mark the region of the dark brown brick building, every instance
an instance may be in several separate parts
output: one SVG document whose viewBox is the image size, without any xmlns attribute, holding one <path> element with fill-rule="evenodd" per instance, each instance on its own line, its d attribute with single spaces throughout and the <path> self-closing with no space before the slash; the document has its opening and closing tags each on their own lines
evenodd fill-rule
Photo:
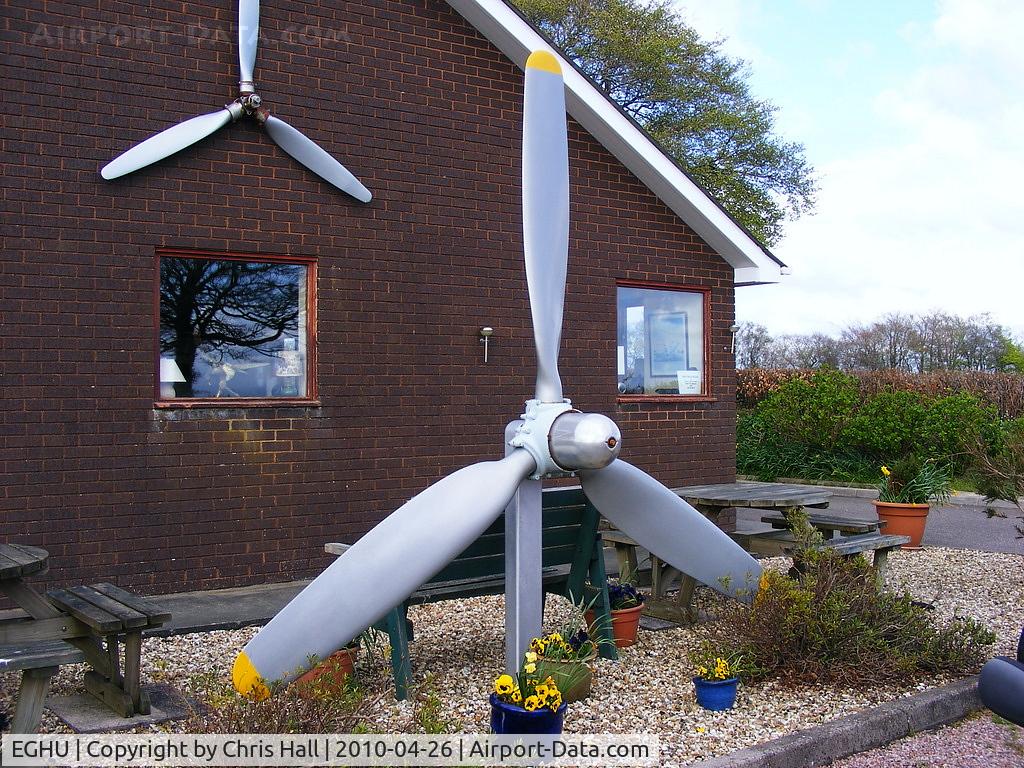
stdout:
<svg viewBox="0 0 1024 768">
<path fill-rule="evenodd" d="M 237 122 L 172 158 L 112 182 L 99 177 L 101 165 L 158 130 L 232 100 L 238 91 L 234 1 L 188 2 L 9 2 L 2 9 L 3 163 L 0 377 L 0 537 L 49 549 L 53 583 L 107 579 L 151 593 L 307 577 L 324 566 L 323 541 L 352 540 L 423 487 L 463 465 L 502 453 L 502 429 L 533 393 L 534 356 L 521 248 L 520 168 L 523 62 L 538 40 L 527 24 L 501 2 L 422 0 L 322 3 L 263 0 L 256 82 L 271 108 L 342 161 L 375 195 L 366 206 L 345 196 L 290 159 L 250 119 Z M 734 478 L 734 374 L 730 345 L 735 283 L 776 280 L 781 266 L 736 226 L 580 75 L 567 74 L 573 215 L 561 371 L 566 393 L 580 408 L 611 415 L 623 432 L 623 456 L 669 485 Z M 205 375 L 220 374 L 220 390 L 197 400 L 160 388 L 159 359 L 174 356 L 162 344 L 161 264 L 203 259 L 300 264 L 308 281 L 300 294 L 304 387 L 296 397 L 280 352 L 260 362 L 262 397 L 233 398 L 222 350 Z M 684 293 L 700 310 L 673 313 L 686 321 L 686 344 L 659 354 L 650 310 L 638 353 L 624 338 L 623 296 L 633 289 Z M 479 327 L 495 328 L 484 365 Z M 626 381 L 637 364 L 641 383 Z"/>
</svg>

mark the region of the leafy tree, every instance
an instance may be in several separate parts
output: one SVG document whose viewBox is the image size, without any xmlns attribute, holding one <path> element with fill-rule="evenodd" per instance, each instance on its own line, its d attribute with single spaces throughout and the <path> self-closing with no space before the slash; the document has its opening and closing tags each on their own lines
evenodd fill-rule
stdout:
<svg viewBox="0 0 1024 768">
<path fill-rule="evenodd" d="M 737 368 L 755 368 L 764 367 L 769 364 L 768 359 L 773 341 L 765 326 L 748 322 L 740 323 L 735 335 L 735 355 Z"/>
<path fill-rule="evenodd" d="M 521 10 L 621 108 L 640 123 L 705 189 L 715 196 L 734 217 L 761 241 L 771 246 L 781 238 L 783 221 L 812 211 L 817 184 L 801 144 L 785 141 L 774 134 L 774 106 L 751 95 L 746 81 L 749 74 L 745 62 L 723 54 L 720 41 L 704 41 L 680 17 L 669 0 L 514 0 Z"/>
</svg>

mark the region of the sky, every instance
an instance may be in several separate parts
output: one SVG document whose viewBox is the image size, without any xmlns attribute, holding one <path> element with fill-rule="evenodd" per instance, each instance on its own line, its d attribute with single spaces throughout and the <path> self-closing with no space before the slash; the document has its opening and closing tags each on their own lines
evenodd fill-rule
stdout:
<svg viewBox="0 0 1024 768">
<path fill-rule="evenodd" d="M 722 38 L 725 53 L 748 61 L 752 94 L 775 104 L 777 134 L 802 145 L 821 182 L 815 214 L 787 224 L 785 238 L 771 249 L 793 272 L 778 285 L 743 288 L 737 291 L 737 320 L 764 324 L 772 334 L 821 332 L 834 335 L 850 325 L 870 322 L 892 311 L 919 314 L 939 310 L 963 316 L 987 313 L 1018 337 L 1024 338 L 1024 98 L 1024 1 L 1014 0 L 676 0 L 683 18 L 705 38 Z"/>
</svg>

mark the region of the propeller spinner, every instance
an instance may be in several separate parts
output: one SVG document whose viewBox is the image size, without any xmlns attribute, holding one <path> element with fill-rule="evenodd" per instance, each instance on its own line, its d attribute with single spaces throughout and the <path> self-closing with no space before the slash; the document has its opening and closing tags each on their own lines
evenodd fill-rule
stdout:
<svg viewBox="0 0 1024 768">
<path fill-rule="evenodd" d="M 727 595 L 747 600 L 754 592 L 762 571 L 758 563 L 701 514 L 652 477 L 618 458 L 622 441 L 616 424 L 603 415 L 579 413 L 563 396 L 557 365 L 562 323 L 568 247 L 569 184 L 564 88 L 560 67 L 553 54 L 541 50 L 530 55 L 526 69 L 523 157 L 524 250 L 538 363 L 536 393 L 519 420 L 510 425 L 506 458 L 468 466 L 441 480 L 414 497 L 361 538 L 297 596 L 247 644 L 234 663 L 233 680 L 239 692 L 259 696 L 269 693 L 264 681 L 291 681 L 303 670 L 311 656 L 326 657 L 376 622 L 469 546 L 499 516 L 517 493 L 530 501 L 506 513 L 520 515 L 518 524 L 526 526 L 525 508 L 540 511 L 540 483 L 527 480 L 579 472 L 585 494 L 602 514 L 664 561 Z M 538 592 L 527 610 L 507 603 L 508 666 L 516 667 L 524 640 L 540 630 L 540 552 L 536 550 L 506 563 L 506 583 L 521 591 Z M 516 552 L 527 547 L 521 540 Z"/>
<path fill-rule="evenodd" d="M 373 199 L 370 191 L 342 165 L 314 142 L 283 120 L 272 116 L 257 93 L 253 78 L 259 37 L 259 0 L 239 0 L 239 97 L 221 110 L 192 118 L 152 136 L 114 159 L 101 169 L 101 175 L 108 180 L 123 176 L 166 158 L 210 135 L 226 125 L 246 116 L 252 117 L 264 127 L 274 142 L 301 164 L 342 191 L 365 203 Z"/>
</svg>

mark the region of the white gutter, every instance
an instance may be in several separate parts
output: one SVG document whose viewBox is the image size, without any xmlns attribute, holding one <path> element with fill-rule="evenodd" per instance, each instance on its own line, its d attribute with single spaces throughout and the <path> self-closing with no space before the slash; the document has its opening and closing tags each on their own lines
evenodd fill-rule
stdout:
<svg viewBox="0 0 1024 768">
<path fill-rule="evenodd" d="M 677 167 L 671 159 L 625 116 L 596 88 L 556 51 L 551 51 L 561 63 L 565 79 L 567 111 L 591 134 L 734 268 L 736 285 L 778 282 L 789 270 L 768 256 L 756 241 L 743 230 L 713 201 Z M 530 53 L 538 49 L 551 50 L 551 46 L 503 0 L 446 0 L 449 4 L 518 66 L 523 68 Z"/>
</svg>

